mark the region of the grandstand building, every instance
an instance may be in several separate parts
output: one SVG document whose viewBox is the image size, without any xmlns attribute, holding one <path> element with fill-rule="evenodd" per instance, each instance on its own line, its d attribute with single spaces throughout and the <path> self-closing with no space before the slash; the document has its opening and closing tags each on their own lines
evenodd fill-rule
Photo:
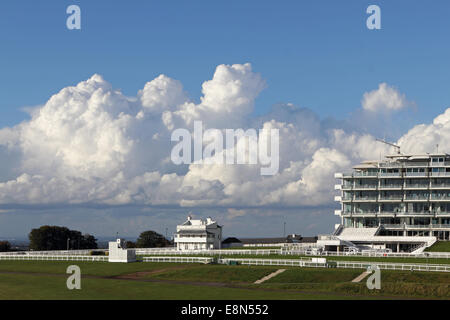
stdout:
<svg viewBox="0 0 450 320">
<path fill-rule="evenodd" d="M 341 181 L 334 188 L 340 191 L 340 195 L 335 197 L 336 201 L 340 202 L 341 208 L 334 213 L 341 218 L 341 223 L 336 226 L 333 238 L 335 242 L 344 241 L 352 243 L 358 246 L 365 246 L 373 248 L 388 248 L 395 252 L 419 252 L 437 240 L 450 240 L 450 155 L 446 154 L 404 155 L 400 154 L 390 155 L 381 161 L 366 161 L 354 167 L 352 173 L 338 173 L 334 176 Z"/>
</svg>

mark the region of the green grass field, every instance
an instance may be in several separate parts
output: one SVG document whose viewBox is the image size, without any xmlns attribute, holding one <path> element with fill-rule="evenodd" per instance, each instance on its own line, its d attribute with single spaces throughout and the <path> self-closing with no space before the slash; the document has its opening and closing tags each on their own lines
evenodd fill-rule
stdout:
<svg viewBox="0 0 450 320">
<path fill-rule="evenodd" d="M 425 249 L 425 251 L 430 252 L 450 252 L 450 241 L 441 241 L 437 242 L 430 247 Z"/>
<path fill-rule="evenodd" d="M 365 281 L 355 284 L 350 281 L 360 274 L 362 270 L 338 269 L 326 269 L 287 267 L 285 272 L 260 285 L 252 284 L 257 280 L 279 269 L 279 267 L 257 266 L 236 266 L 189 264 L 147 263 L 116 264 L 104 262 L 67 262 L 45 261 L 0 261 L 0 299 L 167 299 L 186 300 L 197 299 L 201 300 L 216 299 L 222 300 L 241 299 L 273 300 L 278 299 L 403 299 L 416 298 L 449 299 L 450 274 L 437 273 L 382 271 L 382 289 L 378 291 L 369 291 L 365 286 Z M 67 290 L 66 285 L 67 276 L 66 267 L 73 264 L 78 265 L 82 273 L 82 290 Z"/>
</svg>

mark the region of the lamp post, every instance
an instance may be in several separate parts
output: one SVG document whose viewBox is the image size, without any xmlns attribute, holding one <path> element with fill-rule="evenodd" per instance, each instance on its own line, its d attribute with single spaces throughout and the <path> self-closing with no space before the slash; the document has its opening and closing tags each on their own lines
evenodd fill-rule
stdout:
<svg viewBox="0 0 450 320">
<path fill-rule="evenodd" d="M 219 257 L 217 262 L 220 263 L 221 255 L 221 240 L 219 235 Z"/>
</svg>

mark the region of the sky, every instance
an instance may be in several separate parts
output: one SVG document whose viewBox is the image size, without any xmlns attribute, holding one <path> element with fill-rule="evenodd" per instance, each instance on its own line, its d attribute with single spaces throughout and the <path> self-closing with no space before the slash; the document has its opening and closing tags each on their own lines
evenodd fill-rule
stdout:
<svg viewBox="0 0 450 320">
<path fill-rule="evenodd" d="M 32 228 L 45 224 L 63 225 L 100 236 L 116 235 L 135 236 L 148 229 L 171 234 L 188 213 L 201 217 L 212 216 L 224 225 L 224 234 L 232 236 L 280 236 L 286 221 L 287 232 L 308 235 L 331 232 L 338 221 L 333 215 L 334 170 L 348 170 L 359 161 L 374 158 L 391 151 L 374 140 L 381 137 L 400 144 L 408 151 L 431 152 L 439 142 L 441 151 L 450 147 L 446 133 L 450 96 L 449 83 L 450 55 L 448 1 L 233 1 L 57 1 L 5 0 L 0 6 L 0 237 L 25 237 Z M 276 128 L 280 130 L 280 173 L 272 177 L 262 177 L 249 167 L 176 166 L 167 162 L 171 150 L 170 133 L 177 127 L 192 128 L 192 120 L 202 120 L 209 128 Z M 66 8 L 74 3 L 81 8 L 81 30 L 68 30 Z M 381 8 L 381 30 L 368 30 L 366 8 L 374 3 Z"/>
</svg>

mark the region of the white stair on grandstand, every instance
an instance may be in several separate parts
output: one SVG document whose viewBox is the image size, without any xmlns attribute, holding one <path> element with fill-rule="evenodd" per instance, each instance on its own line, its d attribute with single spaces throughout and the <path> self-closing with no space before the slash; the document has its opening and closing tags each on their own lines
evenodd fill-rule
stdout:
<svg viewBox="0 0 450 320">
<path fill-rule="evenodd" d="M 335 225 L 335 230 L 333 234 L 334 236 L 338 236 L 340 234 L 343 229 L 343 225 L 342 224 L 339 224 Z"/>
<path fill-rule="evenodd" d="M 427 243 L 423 242 L 425 243 L 421 243 L 416 245 L 411 248 L 410 252 L 414 254 L 418 254 L 423 252 L 427 247 Z"/>
<path fill-rule="evenodd" d="M 370 237 L 375 236 L 378 230 L 378 227 L 374 228 L 360 228 L 346 227 L 341 230 L 341 231 L 338 236 L 338 237 L 343 239 L 346 238 L 352 238 L 357 237 L 355 238 L 366 237 Z"/>
<path fill-rule="evenodd" d="M 422 243 L 421 243 L 417 245 L 411 249 L 411 253 L 415 254 L 419 254 L 424 252 L 425 249 L 433 245 L 437 240 L 437 238 L 435 237 L 427 237 L 428 239 L 432 239 Z"/>
</svg>

